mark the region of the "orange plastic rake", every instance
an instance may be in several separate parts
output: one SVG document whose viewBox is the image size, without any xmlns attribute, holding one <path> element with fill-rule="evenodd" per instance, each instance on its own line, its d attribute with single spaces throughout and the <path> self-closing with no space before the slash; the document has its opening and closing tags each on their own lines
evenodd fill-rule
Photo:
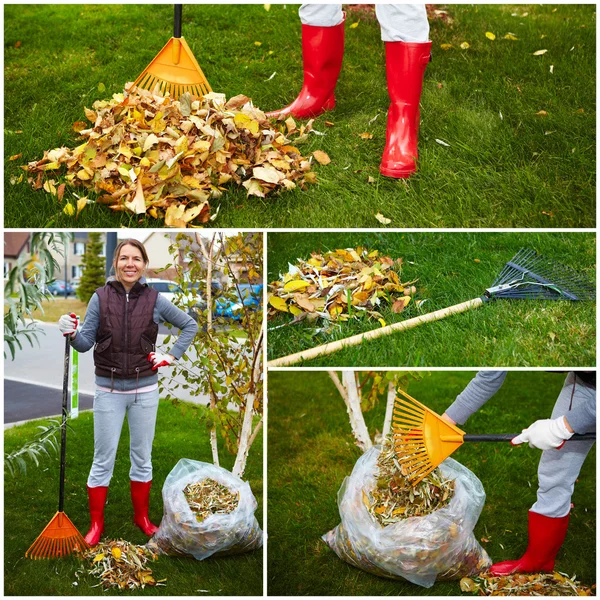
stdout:
<svg viewBox="0 0 600 600">
<path fill-rule="evenodd" d="M 188 92 L 197 97 L 201 97 L 212 90 L 197 61 L 187 43 L 181 34 L 182 22 L 182 5 L 175 5 L 174 26 L 174 35 L 135 81 L 135 86 L 151 91 L 157 88 L 163 96 L 168 92 L 172 98 L 177 99 L 184 93 Z"/>
<path fill-rule="evenodd" d="M 70 554 L 74 551 L 82 551 L 89 548 L 82 535 L 64 512 L 64 491 L 66 460 L 66 438 L 67 416 L 67 405 L 69 378 L 70 346 L 67 336 L 64 360 L 62 410 L 59 501 L 58 511 L 26 552 L 25 557 L 35 559 L 62 557 Z"/>
<path fill-rule="evenodd" d="M 397 390 L 404 398 L 396 397 L 392 420 L 393 441 L 401 471 L 414 487 L 465 442 L 486 442 L 509 441 L 520 434 L 468 434 L 443 419 L 436 413 L 401 390 Z M 596 439 L 595 433 L 588 434 L 574 434 L 567 443 L 574 441 Z"/>
</svg>

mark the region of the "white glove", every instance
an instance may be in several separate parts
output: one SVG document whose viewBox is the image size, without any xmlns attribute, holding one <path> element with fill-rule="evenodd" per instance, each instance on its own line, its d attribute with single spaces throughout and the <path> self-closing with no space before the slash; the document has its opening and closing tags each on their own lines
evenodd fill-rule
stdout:
<svg viewBox="0 0 600 600">
<path fill-rule="evenodd" d="M 73 313 L 60 316 L 58 323 L 59 329 L 63 336 L 75 334 L 77 330 L 78 322 L 76 315 Z"/>
<path fill-rule="evenodd" d="M 175 357 L 169 354 L 162 354 L 151 352 L 148 356 L 148 361 L 153 362 L 152 370 L 156 370 L 160 367 L 169 366 L 175 361 Z"/>
<path fill-rule="evenodd" d="M 533 448 L 537 448 L 542 450 L 557 449 L 561 448 L 565 441 L 571 438 L 573 433 L 568 430 L 566 426 L 564 416 L 554 419 L 549 419 L 539 420 L 535 422 L 527 428 L 520 434 L 511 440 L 511 444 L 516 445 L 526 442 Z"/>
</svg>

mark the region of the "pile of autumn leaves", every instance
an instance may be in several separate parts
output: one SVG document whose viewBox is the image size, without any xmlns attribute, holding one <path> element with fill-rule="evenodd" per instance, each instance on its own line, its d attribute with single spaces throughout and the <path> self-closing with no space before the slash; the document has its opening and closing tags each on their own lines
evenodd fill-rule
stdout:
<svg viewBox="0 0 600 600">
<path fill-rule="evenodd" d="M 331 321 L 345 321 L 351 318 L 374 317 L 384 324 L 382 316 L 378 309 L 384 304 L 390 303 L 393 312 L 400 313 L 407 307 L 416 292 L 415 281 L 401 282 L 398 272 L 401 270 L 402 260 L 380 255 L 377 250 L 370 251 L 362 247 L 330 251 L 322 254 L 314 252 L 308 260 L 298 259 L 295 265 L 289 265 L 288 272 L 269 285 L 269 317 L 284 313 L 292 313 L 295 322 L 320 318 Z"/>
<path fill-rule="evenodd" d="M 294 189 L 316 181 L 316 174 L 311 170 L 312 158 L 305 158 L 286 136 L 297 134 L 296 143 L 305 138 L 312 129 L 312 122 L 297 128 L 293 119 L 274 124 L 246 96 L 240 95 L 227 101 L 224 94 L 210 93 L 198 100 L 186 92 L 178 101 L 128 84 L 122 94 L 114 94 L 112 100 L 95 102 L 92 110 L 84 109 L 91 126 L 79 121 L 73 127 L 86 141 L 73 149 L 63 147 L 45 152 L 43 158 L 24 167 L 32 175 L 28 180 L 34 189 L 44 189 L 62 201 L 66 186 L 83 187 L 100 194 L 95 201 L 107 205 L 115 211 L 125 211 L 164 219 L 167 226 L 182 227 L 195 223 L 206 223 L 211 217 L 210 201 L 220 197 L 230 184 L 245 186 L 248 195 L 263 197 L 274 191 Z M 313 157 L 324 164 L 330 160 L 324 152 L 316 151 Z M 90 202 L 86 196 L 77 202 L 77 214 Z M 61 184 L 54 178 L 66 168 L 66 174 Z"/>
</svg>

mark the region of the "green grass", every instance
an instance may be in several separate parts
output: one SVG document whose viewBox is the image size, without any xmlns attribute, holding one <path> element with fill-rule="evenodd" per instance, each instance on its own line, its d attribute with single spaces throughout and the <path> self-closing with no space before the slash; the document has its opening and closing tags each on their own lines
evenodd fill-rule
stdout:
<svg viewBox="0 0 600 600">
<path fill-rule="evenodd" d="M 378 167 L 385 140 L 387 97 L 383 45 L 375 18 L 348 13 L 344 64 L 338 86 L 336 110 L 315 120 L 315 128 L 327 136 L 311 136 L 301 148 L 305 156 L 320 148 L 333 159 L 329 166 L 316 166 L 318 185 L 264 199 L 246 198 L 245 190 L 231 190 L 212 207 L 221 206 L 218 218 L 209 225 L 220 227 L 381 227 L 374 214 L 381 212 L 396 227 L 593 227 L 595 223 L 595 9 L 594 5 L 451 5 L 446 8 L 454 21 L 432 20 L 433 61 L 427 68 L 423 90 L 419 174 L 407 182 L 380 177 Z M 139 74 L 171 35 L 172 9 L 171 5 L 5 5 L 5 224 L 10 227 L 157 227 L 162 222 L 112 211 L 101 205 L 88 206 L 77 219 L 62 214 L 62 205 L 43 191 L 35 192 L 25 183 L 10 184 L 22 172 L 17 166 L 41 158 L 45 149 L 78 144 L 70 126 L 84 117 L 83 107 L 119 91 Z M 272 5 L 268 12 L 260 5 L 186 5 L 182 30 L 213 88 L 229 97 L 244 92 L 262 109 L 273 110 L 292 100 L 302 84 L 301 29 L 295 5 Z M 517 36 L 517 42 L 503 39 L 509 31 Z M 358 137 L 363 131 L 374 134 L 369 141 Z M 497 35 L 494 42 L 485 38 L 487 30 Z M 458 47 L 466 40 L 471 46 L 466 52 Z M 9 156 L 23 153 L 20 160 L 8 161 Z M 451 50 L 443 51 L 440 44 L 453 44 Z M 548 49 L 543 56 L 532 56 L 540 49 Z M 357 29 L 348 26 L 361 19 Z"/>
<path fill-rule="evenodd" d="M 114 594 L 136 595 L 136 592 L 102 591 L 102 587 L 92 587 L 100 582 L 88 575 L 76 581 L 74 573 L 82 562 L 74 556 L 63 559 L 35 561 L 24 558 L 25 552 L 56 512 L 58 500 L 59 458 L 44 459 L 38 468 L 30 464 L 26 475 L 6 476 L 4 488 L 4 591 L 5 595 L 35 595 L 84 596 Z M 199 561 L 163 556 L 150 565 L 157 579 L 167 578 L 166 587 L 147 588 L 137 594 L 152 595 L 199 596 L 198 590 L 209 590 L 208 595 L 262 595 L 262 549 L 248 554 Z M 177 406 L 161 400 L 153 449 L 154 484 L 151 492 L 150 519 L 158 524 L 162 514 L 162 486 L 167 476 L 180 458 L 212 462 L 206 426 L 206 408 L 184 403 Z M 89 521 L 87 505 L 86 482 L 93 455 L 93 424 L 91 411 L 83 413 L 71 423 L 74 431 L 68 431 L 65 512 L 84 535 Z M 105 513 L 105 538 L 122 539 L 142 545 L 148 539 L 133 525 L 131 502 L 129 495 L 129 435 L 126 424 L 122 434 Z M 259 436 L 251 451 L 244 478 L 249 481 L 259 506 L 255 514 L 262 525 L 262 444 Z M 19 447 L 33 436 L 40 420 L 5 431 L 4 448 L 7 453 Z M 235 458 L 222 451 L 221 466 L 231 470 Z"/>
<path fill-rule="evenodd" d="M 269 376 L 268 489 L 269 536 L 267 585 L 269 595 L 352 596 L 370 596 L 461 595 L 458 582 L 438 583 L 428 590 L 404 581 L 390 581 L 364 572 L 343 562 L 319 538 L 340 522 L 335 496 L 345 477 L 350 474 L 360 452 L 354 444 L 344 403 L 325 372 L 270 372 Z M 486 492 L 486 502 L 474 532 L 477 540 L 488 539 L 483 545 L 494 562 L 520 557 L 527 544 L 527 511 L 536 500 L 537 468 L 540 452 L 526 447 L 513 448 L 508 444 L 466 443 L 452 456 L 473 471 L 482 482 Z M 467 421 L 463 429 L 470 433 L 503 433 L 517 431 L 538 419 L 548 417 L 565 378 L 564 374 L 511 372 L 497 395 Z M 576 577 L 588 586 L 596 582 L 595 515 L 596 479 L 594 447 L 586 460 L 575 488 L 569 528 L 565 542 L 557 558 L 556 569 Z M 409 393 L 439 413 L 443 413 L 475 373 L 455 372 L 433 372 L 421 381 L 410 383 Z M 385 407 L 380 405 L 365 414 L 370 433 L 382 429 Z"/>
<path fill-rule="evenodd" d="M 594 302 L 499 300 L 467 312 L 374 340 L 302 363 L 306 366 L 564 366 L 595 366 L 596 319 Z M 402 282 L 418 278 L 416 299 L 428 299 L 419 309 L 413 302 L 401 315 L 393 314 L 389 307 L 381 311 L 387 324 L 398 322 L 482 296 L 486 288 L 490 287 L 506 262 L 522 247 L 531 247 L 550 259 L 570 266 L 595 281 L 595 235 L 587 233 L 398 233 L 307 232 L 268 234 L 268 281 L 272 282 L 288 270 L 288 262 L 293 264 L 298 257 L 308 259 L 312 251 L 323 251 L 362 245 L 395 258 L 403 257 Z M 376 320 L 352 320 L 335 327 L 331 333 L 315 333 L 324 323 L 311 324 L 305 321 L 294 326 L 274 328 L 292 320 L 290 315 L 282 313 L 268 322 L 268 357 L 272 359 L 380 327 Z"/>
</svg>

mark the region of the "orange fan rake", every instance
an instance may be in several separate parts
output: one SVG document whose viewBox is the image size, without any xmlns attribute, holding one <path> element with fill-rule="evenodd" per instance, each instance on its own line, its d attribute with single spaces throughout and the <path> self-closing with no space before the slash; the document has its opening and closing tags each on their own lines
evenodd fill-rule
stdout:
<svg viewBox="0 0 600 600">
<path fill-rule="evenodd" d="M 174 35 L 135 81 L 135 86 L 151 91 L 155 90 L 157 86 L 159 91 L 165 96 L 167 92 L 175 99 L 179 99 L 183 93 L 188 92 L 197 97 L 201 97 L 212 90 L 202 70 L 187 43 L 181 34 L 182 22 L 182 5 L 175 5 L 174 30 Z"/>
<path fill-rule="evenodd" d="M 75 526 L 64 512 L 64 495 L 66 460 L 67 403 L 69 382 L 70 350 L 69 337 L 65 336 L 66 344 L 65 348 L 63 378 L 62 416 L 61 433 L 60 470 L 59 502 L 58 511 L 25 553 L 25 557 L 35 559 L 62 557 L 70 554 L 74 551 L 84 551 L 90 547 Z"/>
<path fill-rule="evenodd" d="M 443 419 L 436 413 L 401 390 L 397 390 L 404 398 L 396 397 L 392 418 L 393 442 L 402 473 L 414 487 L 438 466 L 465 442 L 485 442 L 510 441 L 519 434 L 468 434 Z M 574 434 L 569 441 L 574 441 L 595 439 L 595 434 Z"/>
</svg>

